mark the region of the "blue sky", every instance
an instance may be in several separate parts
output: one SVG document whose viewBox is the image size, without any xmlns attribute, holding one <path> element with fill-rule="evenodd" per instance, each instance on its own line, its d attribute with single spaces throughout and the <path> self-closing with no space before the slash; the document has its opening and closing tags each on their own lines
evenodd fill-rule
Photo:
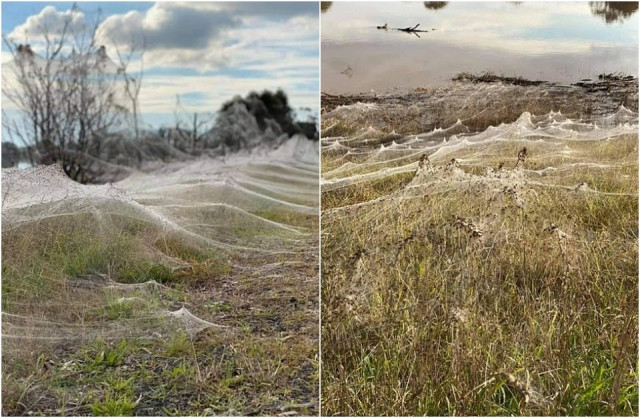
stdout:
<svg viewBox="0 0 640 418">
<path fill-rule="evenodd" d="M 133 43 L 137 43 L 138 51 L 143 39 L 146 46 L 142 61 L 136 54 L 129 68 L 134 71 L 144 64 L 144 75 L 140 103 L 145 121 L 153 126 L 174 125 L 177 99 L 179 94 L 180 111 L 188 119 L 193 112 L 208 113 L 216 111 L 222 103 L 236 95 L 244 95 L 250 91 L 282 88 L 290 96 L 290 104 L 295 108 L 310 107 L 313 114 L 318 112 L 319 58 L 319 8 L 317 2 L 244 3 L 232 2 L 194 2 L 190 3 L 164 2 L 79 2 L 79 11 L 70 12 L 73 2 L 14 2 L 2 1 L 2 34 L 17 43 L 31 43 L 37 52 L 39 29 L 44 22 L 51 29 L 70 16 L 75 24 L 89 26 L 97 19 L 99 9 L 102 17 L 97 37 L 107 46 L 107 53 L 115 59 L 115 48 L 125 49 Z M 2 62 L 8 62 L 12 58 L 8 48 L 2 44 Z"/>
</svg>

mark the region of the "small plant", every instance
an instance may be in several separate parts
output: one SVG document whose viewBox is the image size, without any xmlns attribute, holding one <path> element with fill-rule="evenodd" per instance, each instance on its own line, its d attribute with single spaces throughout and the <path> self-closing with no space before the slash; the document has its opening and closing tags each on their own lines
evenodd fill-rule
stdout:
<svg viewBox="0 0 640 418">
<path fill-rule="evenodd" d="M 115 395 L 109 391 L 104 400 L 90 404 L 91 413 L 95 416 L 132 416 L 138 403 L 129 395 Z"/>
<path fill-rule="evenodd" d="M 142 262 L 126 268 L 123 268 L 120 274 L 120 281 L 127 283 L 139 283 L 153 280 L 162 284 L 166 284 L 174 282 L 176 279 L 174 272 L 169 267 L 159 264 L 146 262 Z"/>
<path fill-rule="evenodd" d="M 89 369 L 100 370 L 109 367 L 116 367 L 121 365 L 128 351 L 129 344 L 126 340 L 122 340 L 115 348 L 101 341 L 97 345 L 95 357 L 89 359 Z"/>
<path fill-rule="evenodd" d="M 167 344 L 166 351 L 167 355 L 171 357 L 176 357 L 183 356 L 186 354 L 191 353 L 192 349 L 192 341 L 186 333 L 181 332 L 174 335 L 170 339 Z"/>
<path fill-rule="evenodd" d="M 163 265 L 155 264 L 150 267 L 148 273 L 149 279 L 154 280 L 159 283 L 164 284 L 173 282 L 175 280 L 175 276 L 171 269 Z"/>
<path fill-rule="evenodd" d="M 116 392 L 122 392 L 128 394 L 133 394 L 134 388 L 134 382 L 135 378 L 131 377 L 125 380 L 123 377 L 110 376 L 107 378 L 107 382 L 112 390 Z"/>
<path fill-rule="evenodd" d="M 122 298 L 120 298 L 108 304 L 105 308 L 105 315 L 106 319 L 111 320 L 119 320 L 121 319 L 132 318 L 135 302 L 134 300 L 129 300 Z"/>
<path fill-rule="evenodd" d="M 165 370 L 165 375 L 169 378 L 173 380 L 189 375 L 194 369 L 186 362 L 182 361 L 179 365 L 172 368 L 166 371 Z"/>
<path fill-rule="evenodd" d="M 225 301 L 220 301 L 222 302 L 212 302 L 205 304 L 205 306 L 209 311 L 213 313 L 224 312 L 229 312 L 233 309 L 232 308 L 229 302 Z"/>
</svg>

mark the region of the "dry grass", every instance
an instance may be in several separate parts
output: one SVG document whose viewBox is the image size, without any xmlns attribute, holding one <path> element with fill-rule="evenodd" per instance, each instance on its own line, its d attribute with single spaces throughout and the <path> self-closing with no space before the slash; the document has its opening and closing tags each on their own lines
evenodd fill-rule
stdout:
<svg viewBox="0 0 640 418">
<path fill-rule="evenodd" d="M 326 415 L 638 415 L 638 189 L 637 134 L 600 142 L 566 142 L 569 151 L 559 155 L 558 146 L 541 143 L 498 143 L 480 148 L 469 147 L 434 162 L 417 174 L 408 171 L 323 192 L 322 243 L 322 413 Z M 323 155 L 323 167 L 336 168 L 338 155 Z M 528 152 L 519 169 L 514 169 L 524 144 Z M 450 158 L 461 158 L 464 163 L 446 166 Z"/>
</svg>

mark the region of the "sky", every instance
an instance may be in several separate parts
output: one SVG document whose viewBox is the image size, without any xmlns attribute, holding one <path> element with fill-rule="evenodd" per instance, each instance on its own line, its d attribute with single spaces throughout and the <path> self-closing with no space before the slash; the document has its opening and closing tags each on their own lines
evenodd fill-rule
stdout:
<svg viewBox="0 0 640 418">
<path fill-rule="evenodd" d="M 123 51 L 132 46 L 138 51 L 144 50 L 143 56 L 135 54 L 128 68 L 135 73 L 144 68 L 143 84 L 140 94 L 140 108 L 145 122 L 153 127 L 174 125 L 176 116 L 190 119 L 194 112 L 210 114 L 218 110 L 221 104 L 237 95 L 245 95 L 251 91 L 283 89 L 289 96 L 290 105 L 297 110 L 301 118 L 318 112 L 319 60 L 319 7 L 317 2 L 242 3 L 238 2 L 78 2 L 78 10 L 73 10 L 73 2 L 21 2 L 2 1 L 1 29 L 3 36 L 16 43 L 30 43 L 36 52 L 43 43 L 42 27 L 46 26 L 49 32 L 60 30 L 66 19 L 74 29 L 91 28 L 98 22 L 97 39 L 106 46 L 108 56 L 117 62 L 116 49 Z M 2 48 L 2 64 L 13 59 L 4 42 Z M 3 102 L 3 110 L 10 106 Z"/>
</svg>

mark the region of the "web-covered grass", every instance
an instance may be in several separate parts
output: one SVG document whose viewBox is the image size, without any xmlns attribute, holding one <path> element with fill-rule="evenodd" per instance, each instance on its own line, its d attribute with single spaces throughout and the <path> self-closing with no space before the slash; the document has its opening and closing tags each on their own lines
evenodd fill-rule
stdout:
<svg viewBox="0 0 640 418">
<path fill-rule="evenodd" d="M 264 155 L 237 155 L 232 158 L 177 162 L 147 173 L 135 173 L 114 185 L 84 186 L 70 181 L 57 166 L 3 171 L 2 250 L 2 368 L 3 411 L 5 415 L 43 414 L 48 415 L 270 415 L 286 412 L 313 414 L 317 409 L 318 302 L 317 297 L 317 152 L 310 146 L 300 154 L 300 144 L 290 144 Z"/>
<path fill-rule="evenodd" d="M 637 357 L 638 353 L 638 128 L 636 111 L 620 107 L 592 118 L 568 117 L 570 102 L 538 114 L 526 110 L 504 123 L 477 129 L 460 121 L 421 133 L 382 126 L 379 114 L 397 122 L 413 108 L 383 101 L 375 104 L 351 104 L 326 113 L 323 118 L 322 185 L 322 413 L 332 415 L 638 415 Z M 516 112 L 523 100 L 510 95 L 521 87 L 462 86 L 465 100 L 456 95 L 436 99 L 427 93 L 415 107 L 421 109 L 421 118 L 436 118 L 430 108 L 469 106 L 474 87 L 482 104 L 488 88 L 495 92 L 496 107 L 486 106 L 487 115 L 513 101 Z"/>
</svg>

